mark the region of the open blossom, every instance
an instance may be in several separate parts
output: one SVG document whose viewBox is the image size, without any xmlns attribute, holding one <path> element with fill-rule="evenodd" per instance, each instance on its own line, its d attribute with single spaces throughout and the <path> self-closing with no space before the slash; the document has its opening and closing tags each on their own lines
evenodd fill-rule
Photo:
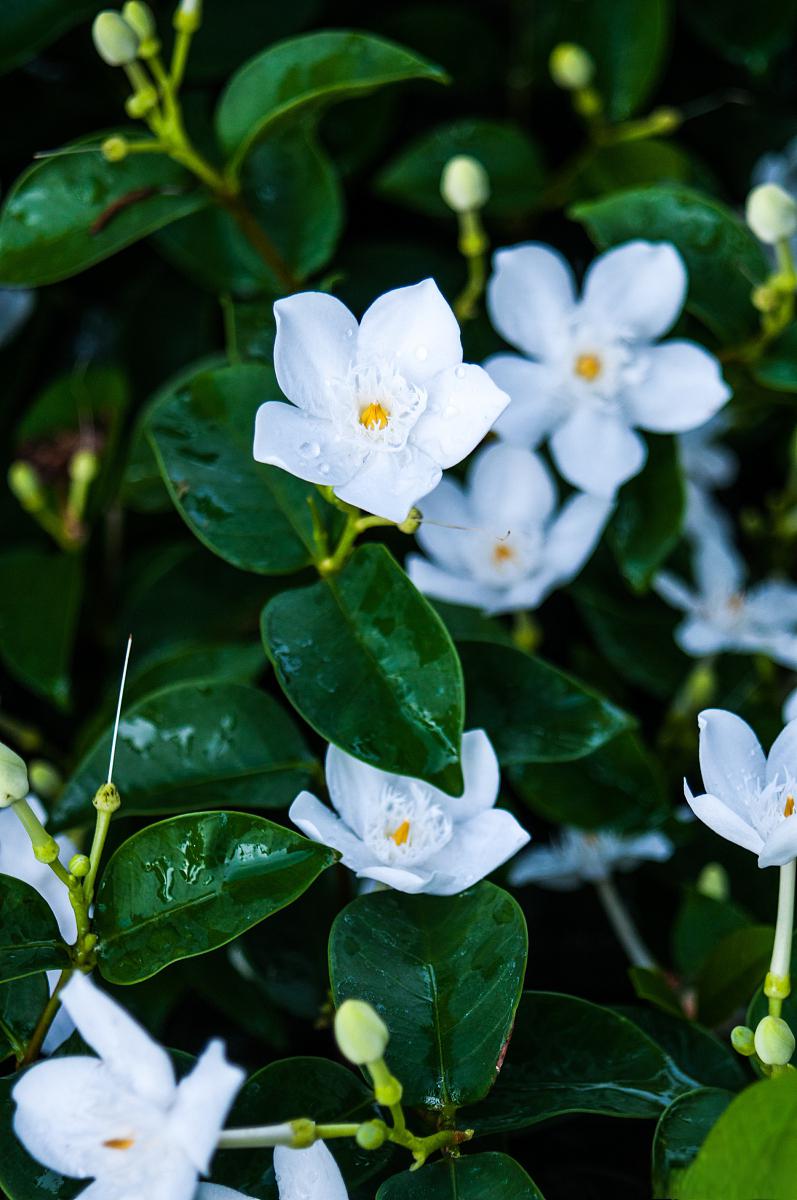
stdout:
<svg viewBox="0 0 797 1200">
<path fill-rule="evenodd" d="M 428 558 L 410 554 L 406 567 L 414 584 L 429 597 L 474 606 L 496 613 L 535 608 L 556 587 L 574 578 L 593 550 L 611 512 L 611 503 L 603 498 L 575 494 L 557 511 L 556 487 L 545 464 L 535 453 L 499 442 L 482 450 L 472 464 L 465 487 L 446 477 L 422 504 L 424 520 L 416 535 Z"/>
<path fill-rule="evenodd" d="M 274 1151 L 274 1170 L 277 1183 L 279 1200 L 348 1200 L 348 1193 L 342 1176 L 333 1156 L 325 1144 L 319 1140 L 308 1148 L 298 1150 L 278 1146 Z M 201 1184 L 196 1194 L 196 1200 L 251 1200 L 245 1194 L 223 1186 L 207 1183 Z"/>
<path fill-rule="evenodd" d="M 35 1065 L 23 1074 L 11 1093 L 15 1102 L 14 1132 L 30 1155 L 48 1168 L 66 1177 L 95 1180 L 79 1194 L 87 1200 L 194 1200 L 199 1175 L 207 1172 L 225 1119 L 244 1074 L 226 1061 L 221 1043 L 214 1040 L 203 1053 L 191 1073 L 178 1084 L 170 1057 L 126 1012 L 82 975 L 76 975 L 62 992 L 62 1001 L 83 1038 L 100 1057 L 79 1056 L 56 1058 Z"/>
<path fill-rule="evenodd" d="M 325 293 L 303 293 L 282 299 L 274 305 L 277 326 L 274 361 L 278 383 L 292 404 L 269 402 L 260 407 L 256 421 L 253 456 L 260 462 L 276 465 L 309 482 L 331 486 L 339 499 L 389 520 L 403 522 L 416 502 L 438 485 L 443 469 L 453 466 L 475 449 L 509 401 L 479 366 L 463 364 L 459 329 L 455 316 L 432 279 L 385 293 L 370 306 L 359 325 L 344 303 Z"/>
<path fill-rule="evenodd" d="M 363 878 L 382 882 L 402 892 L 453 895 L 473 885 L 513 856 L 530 838 L 509 812 L 495 808 L 501 779 L 496 755 L 484 730 L 465 732 L 462 742 L 462 763 L 465 787 L 462 797 L 453 798 L 419 779 L 382 772 L 330 745 L 326 759 L 326 778 L 334 813 L 309 792 L 302 792 L 292 804 L 289 816 L 308 837 L 340 851 L 343 863 Z"/>
<path fill-rule="evenodd" d="M 608 497 L 644 467 L 648 448 L 636 429 L 659 433 L 678 433 L 701 426 L 721 408 L 731 394 L 722 378 L 716 358 L 694 342 L 680 339 L 654 344 L 670 328 L 682 309 L 687 289 L 687 273 L 680 255 L 671 244 L 634 241 L 604 253 L 587 270 L 580 299 L 568 263 L 554 249 L 532 242 L 496 252 L 487 303 L 495 328 L 526 357 L 502 352 L 489 358 L 484 367 L 513 401 L 495 427 L 503 439 L 532 448 L 549 436 L 552 456 L 562 476 L 579 489 Z"/>
<path fill-rule="evenodd" d="M 685 782 L 685 797 L 698 818 L 719 835 L 757 854 L 759 867 L 780 866 L 797 857 L 797 820 L 792 820 L 797 799 L 797 721 L 790 722 L 776 739 L 767 758 L 753 731 L 741 718 L 726 710 L 710 709 L 699 714 L 699 756 L 705 794 L 694 796 Z"/>
<path fill-rule="evenodd" d="M 572 827 L 564 827 L 549 845 L 534 845 L 518 858 L 509 871 L 509 882 L 516 886 L 532 883 L 555 890 L 574 890 L 586 883 L 595 883 L 608 880 L 615 871 L 627 872 L 634 869 L 645 861 L 666 861 L 673 854 L 673 845 L 665 835 L 655 831 L 636 835 L 621 835 L 606 831 L 590 832 Z"/>
</svg>

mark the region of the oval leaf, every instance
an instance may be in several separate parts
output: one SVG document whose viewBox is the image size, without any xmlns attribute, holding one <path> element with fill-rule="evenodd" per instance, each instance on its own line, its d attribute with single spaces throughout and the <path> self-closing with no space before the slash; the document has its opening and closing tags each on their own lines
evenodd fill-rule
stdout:
<svg viewBox="0 0 797 1200">
<path fill-rule="evenodd" d="M 0 875 L 0 982 L 8 982 L 51 969 L 62 970 L 70 965 L 69 953 L 60 936 L 57 921 L 49 906 L 36 889 L 14 876 Z"/>
<path fill-rule="evenodd" d="M 520 1165 L 507 1155 L 492 1152 L 439 1162 L 417 1171 L 408 1171 L 390 1179 L 380 1187 L 375 1200 L 488 1200 L 543 1200 L 542 1194 Z"/>
<path fill-rule="evenodd" d="M 20 1060 L 37 1025 L 38 1019 L 49 999 L 50 992 L 46 974 L 42 972 L 0 985 L 0 1061 L 12 1054 Z"/>
<path fill-rule="evenodd" d="M 607 530 L 607 539 L 625 577 L 634 589 L 641 592 L 649 588 L 652 578 L 676 545 L 681 534 L 686 502 L 684 479 L 679 462 L 676 440 L 671 437 L 648 436 L 649 456 L 643 471 L 622 488 L 615 513 Z M 666 496 L 667 502 L 662 504 L 661 498 Z"/>
<path fill-rule="evenodd" d="M 711 1129 L 733 1099 L 733 1093 L 720 1088 L 701 1088 L 678 1097 L 663 1113 L 658 1122 L 654 1138 L 652 1157 L 652 1182 L 655 1200 L 667 1200 L 675 1194 L 676 1173 L 682 1171 L 692 1163 Z"/>
</svg>

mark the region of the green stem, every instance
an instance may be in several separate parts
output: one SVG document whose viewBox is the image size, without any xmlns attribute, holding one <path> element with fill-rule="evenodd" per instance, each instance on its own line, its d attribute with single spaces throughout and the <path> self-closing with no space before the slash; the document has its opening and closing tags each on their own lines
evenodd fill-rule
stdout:
<svg viewBox="0 0 797 1200">
<path fill-rule="evenodd" d="M 356 540 L 360 531 L 359 524 L 361 519 L 356 512 L 348 514 L 347 521 L 340 539 L 333 554 L 318 561 L 316 565 L 320 574 L 324 576 L 334 573 L 342 567 Z"/>
<path fill-rule="evenodd" d="M 485 289 L 487 278 L 487 253 L 489 242 L 482 223 L 480 211 L 475 210 L 459 213 L 459 249 L 466 261 L 467 269 L 467 282 L 454 303 L 454 313 L 460 321 L 472 319 L 477 315 L 477 307 Z"/>
<path fill-rule="evenodd" d="M 610 923 L 619 941 L 626 953 L 632 965 L 655 971 L 657 965 L 651 953 L 645 944 L 612 881 L 606 879 L 597 881 L 594 885 Z"/>
<path fill-rule="evenodd" d="M 769 1015 L 780 1016 L 783 1001 L 790 993 L 790 971 L 794 918 L 795 884 L 797 867 L 794 860 L 780 867 L 777 923 L 769 972 L 766 978 L 764 989 L 769 1001 Z"/>
<path fill-rule="evenodd" d="M 39 1018 L 24 1055 L 20 1061 L 20 1066 L 27 1066 L 36 1060 L 40 1054 L 41 1048 L 60 1006 L 60 993 L 73 974 L 72 969 L 68 968 L 63 970 L 49 999 Z"/>
<path fill-rule="evenodd" d="M 51 865 L 58 859 L 59 849 L 57 842 L 46 830 L 26 799 L 22 798 L 10 806 L 20 821 L 31 842 L 34 854 L 38 861 Z"/>
<path fill-rule="evenodd" d="M 83 884 L 83 901 L 87 910 L 90 908 L 93 898 L 96 879 L 111 821 L 112 813 L 98 808 L 96 816 L 94 835 L 89 856 L 90 867 Z"/>
</svg>

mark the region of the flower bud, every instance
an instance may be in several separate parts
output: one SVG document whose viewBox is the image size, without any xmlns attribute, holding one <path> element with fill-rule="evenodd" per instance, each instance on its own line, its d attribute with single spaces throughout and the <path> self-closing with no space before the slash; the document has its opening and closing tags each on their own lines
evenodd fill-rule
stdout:
<svg viewBox="0 0 797 1200">
<path fill-rule="evenodd" d="M 374 1092 L 375 1098 L 378 1104 L 385 1107 L 391 1107 L 401 1102 L 403 1092 L 403 1088 L 400 1082 L 393 1075 L 388 1075 L 384 1080 L 374 1085 Z"/>
<path fill-rule="evenodd" d="M 29 764 L 28 771 L 31 790 L 37 795 L 48 800 L 53 799 L 58 795 L 63 782 L 60 774 L 52 764 L 42 759 L 34 759 Z"/>
<path fill-rule="evenodd" d="M 128 97 L 125 103 L 125 109 L 128 115 L 134 119 L 139 119 L 145 117 L 157 104 L 158 100 L 157 93 L 154 87 L 148 87 Z"/>
<path fill-rule="evenodd" d="M 710 899 L 723 902 L 729 900 L 730 890 L 728 873 L 721 864 L 713 862 L 707 864 L 701 871 L 697 881 L 696 889 L 699 894 Z"/>
<path fill-rule="evenodd" d="M 123 136 L 113 136 L 104 140 L 101 145 L 101 151 L 107 162 L 118 162 L 127 157 L 128 151 L 128 142 Z"/>
<path fill-rule="evenodd" d="M 303 1149 L 313 1145 L 317 1139 L 316 1134 L 316 1125 L 314 1121 L 307 1118 L 299 1118 L 289 1122 L 288 1127 L 290 1131 L 290 1146 L 295 1149 Z"/>
<path fill-rule="evenodd" d="M 121 798 L 118 790 L 114 784 L 110 782 L 102 785 L 98 790 L 93 798 L 93 805 L 97 811 L 111 813 L 117 811 L 121 804 Z"/>
<path fill-rule="evenodd" d="M 174 28 L 179 32 L 193 34 L 200 28 L 202 16 L 202 0 L 181 0 L 173 20 Z"/>
<path fill-rule="evenodd" d="M 386 1127 L 383 1121 L 373 1120 L 360 1125 L 355 1136 L 358 1145 L 364 1150 L 373 1151 L 379 1149 L 383 1144 L 386 1138 Z"/>
<path fill-rule="evenodd" d="M 89 484 L 96 478 L 99 468 L 99 461 L 97 455 L 91 450 L 82 449 L 75 452 L 69 463 L 69 472 L 71 480 L 84 484 Z"/>
<path fill-rule="evenodd" d="M 140 0 L 128 0 L 123 6 L 121 12 L 122 19 L 132 28 L 142 44 L 156 36 L 157 30 L 154 15 L 148 4 L 144 3 Z"/>
<path fill-rule="evenodd" d="M 25 763 L 21 757 L 8 747 L 0 742 L 0 808 L 4 808 L 27 796 L 29 789 L 27 769 Z"/>
<path fill-rule="evenodd" d="M 761 1062 L 767 1065 L 785 1065 L 790 1061 L 795 1049 L 795 1037 L 786 1021 L 779 1017 L 766 1016 L 759 1023 L 754 1036 L 754 1042 L 755 1050 Z"/>
<path fill-rule="evenodd" d="M 29 512 L 39 511 L 44 506 L 45 500 L 38 474 L 31 464 L 23 460 L 17 460 L 9 467 L 8 478 L 9 488 L 25 510 Z"/>
<path fill-rule="evenodd" d="M 99 55 L 108 65 L 115 66 L 129 65 L 136 59 L 139 47 L 139 39 L 134 29 L 116 11 L 106 10 L 97 15 L 91 28 L 95 47 Z"/>
<path fill-rule="evenodd" d="M 590 54 L 582 47 L 573 43 L 561 43 L 553 49 L 549 59 L 549 70 L 554 83 L 559 87 L 566 90 L 580 90 L 589 86 L 595 74 L 595 64 Z"/>
<path fill-rule="evenodd" d="M 448 160 L 441 175 L 440 190 L 445 203 L 456 213 L 472 211 L 483 208 L 489 198 L 490 192 L 490 181 L 486 170 L 480 161 L 470 155 L 457 155 Z"/>
<path fill-rule="evenodd" d="M 754 188 L 748 195 L 745 212 L 747 223 L 757 238 L 765 243 L 772 244 L 791 237 L 797 232 L 797 203 L 793 197 L 776 183 L 767 183 Z"/>
<path fill-rule="evenodd" d="M 371 1005 L 362 1001 L 350 999 L 345 1001 L 336 1012 L 334 1025 L 336 1039 L 342 1054 L 355 1065 L 365 1065 L 382 1059 L 388 1045 L 389 1035 L 387 1027 Z"/>
<path fill-rule="evenodd" d="M 90 860 L 88 856 L 77 852 L 70 860 L 68 866 L 69 873 L 78 878 L 83 878 L 88 875 L 90 868 Z"/>
<path fill-rule="evenodd" d="M 748 1057 L 752 1056 L 755 1052 L 754 1036 L 753 1031 L 749 1027 L 740 1025 L 733 1028 L 731 1032 L 731 1042 L 734 1049 L 741 1055 Z"/>
</svg>

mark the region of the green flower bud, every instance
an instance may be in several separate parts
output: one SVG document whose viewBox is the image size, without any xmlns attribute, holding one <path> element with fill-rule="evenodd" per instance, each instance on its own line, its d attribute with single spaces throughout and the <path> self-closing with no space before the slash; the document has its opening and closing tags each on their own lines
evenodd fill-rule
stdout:
<svg viewBox="0 0 797 1200">
<path fill-rule="evenodd" d="M 31 790 L 37 795 L 49 800 L 57 797 L 62 785 L 62 777 L 52 764 L 42 759 L 36 759 L 29 763 L 28 771 Z"/>
<path fill-rule="evenodd" d="M 54 862 L 59 856 L 60 851 L 57 841 L 48 835 L 45 839 L 32 845 L 35 858 L 40 862 L 47 864 Z"/>
<path fill-rule="evenodd" d="M 701 895 L 717 901 L 727 901 L 730 894 L 728 874 L 724 867 L 718 863 L 714 862 L 706 865 L 701 871 L 697 881 L 697 892 Z"/>
<path fill-rule="evenodd" d="M 779 289 L 768 284 L 763 284 L 755 287 L 751 295 L 751 300 L 753 305 L 759 312 L 766 313 L 770 313 L 776 311 L 782 303 L 782 295 Z"/>
<path fill-rule="evenodd" d="M 793 197 L 777 184 L 767 183 L 754 188 L 748 195 L 745 212 L 747 223 L 757 238 L 765 243 L 772 244 L 791 237 L 797 232 L 797 203 Z"/>
<path fill-rule="evenodd" d="M 45 500 L 38 474 L 30 464 L 22 460 L 17 460 L 11 464 L 8 474 L 8 483 L 11 491 L 25 510 L 29 512 L 39 511 L 45 505 Z"/>
<path fill-rule="evenodd" d="M 124 137 L 118 136 L 113 136 L 104 140 L 101 145 L 101 151 L 107 162 L 119 162 L 126 158 L 128 154 L 128 142 Z"/>
<path fill-rule="evenodd" d="M 297 1149 L 306 1148 L 314 1144 L 317 1139 L 315 1129 L 315 1122 L 306 1118 L 300 1118 L 288 1122 L 292 1133 L 291 1147 Z"/>
<path fill-rule="evenodd" d="M 754 1042 L 755 1050 L 761 1062 L 767 1065 L 773 1065 L 783 1066 L 789 1062 L 795 1050 L 795 1037 L 786 1021 L 779 1017 L 766 1016 L 759 1023 L 754 1036 Z"/>
<path fill-rule="evenodd" d="M 360 1125 L 355 1136 L 358 1145 L 364 1150 L 373 1151 L 379 1149 L 383 1144 L 386 1138 L 386 1127 L 383 1121 L 373 1120 Z"/>
<path fill-rule="evenodd" d="M 553 49 L 549 59 L 549 70 L 554 83 L 559 87 L 566 90 L 580 90 L 589 86 L 595 74 L 595 64 L 590 54 L 582 47 L 573 43 L 561 43 Z"/>
<path fill-rule="evenodd" d="M 443 200 L 454 212 L 460 213 L 482 209 L 490 197 L 490 181 L 486 170 L 480 161 L 470 155 L 457 155 L 448 160 L 441 175 L 440 189 Z"/>
<path fill-rule="evenodd" d="M 734 1049 L 740 1054 L 746 1057 L 752 1056 L 755 1052 L 754 1035 L 752 1029 L 746 1026 L 735 1026 L 731 1032 L 731 1042 Z"/>
<path fill-rule="evenodd" d="M 372 1006 L 362 1001 L 350 999 L 345 1001 L 336 1012 L 334 1026 L 336 1039 L 342 1054 L 355 1065 L 363 1065 L 375 1062 L 383 1058 L 389 1039 L 389 1030 Z"/>
<path fill-rule="evenodd" d="M 98 811 L 110 813 L 117 811 L 121 804 L 121 798 L 118 790 L 113 783 L 105 783 L 97 791 L 93 799 L 93 805 Z"/>
<path fill-rule="evenodd" d="M 125 103 L 125 108 L 128 115 L 134 119 L 139 119 L 145 117 L 157 104 L 158 98 L 154 87 L 149 87 L 128 97 Z"/>
<path fill-rule="evenodd" d="M 27 796 L 29 789 L 28 775 L 25 763 L 21 757 L 4 744 L 0 743 L 0 808 L 4 808 Z"/>
<path fill-rule="evenodd" d="M 96 454 L 90 450 L 83 449 L 75 452 L 69 463 L 69 470 L 70 478 L 74 481 L 89 485 L 96 477 L 99 469 L 99 460 Z"/>
<path fill-rule="evenodd" d="M 158 34 L 154 15 L 148 4 L 144 3 L 140 0 L 128 0 L 123 6 L 121 12 L 122 19 L 132 28 L 141 43 L 153 38 Z"/>
<path fill-rule="evenodd" d="M 68 867 L 69 873 L 73 875 L 77 878 L 83 878 L 88 875 L 90 868 L 90 860 L 88 856 L 77 852 L 70 860 Z"/>
<path fill-rule="evenodd" d="M 131 64 L 137 57 L 139 46 L 139 39 L 134 29 L 116 11 L 106 10 L 97 15 L 91 28 L 95 47 L 100 56 L 109 66 L 120 66 Z"/>
<path fill-rule="evenodd" d="M 193 34 L 200 28 L 202 16 L 202 0 L 181 0 L 173 20 L 174 28 L 179 32 Z"/>
<path fill-rule="evenodd" d="M 390 1107 L 401 1102 L 403 1092 L 403 1088 L 400 1082 L 394 1076 L 388 1076 L 385 1080 L 377 1084 L 374 1089 L 375 1098 L 378 1104 L 385 1107 Z"/>
</svg>

